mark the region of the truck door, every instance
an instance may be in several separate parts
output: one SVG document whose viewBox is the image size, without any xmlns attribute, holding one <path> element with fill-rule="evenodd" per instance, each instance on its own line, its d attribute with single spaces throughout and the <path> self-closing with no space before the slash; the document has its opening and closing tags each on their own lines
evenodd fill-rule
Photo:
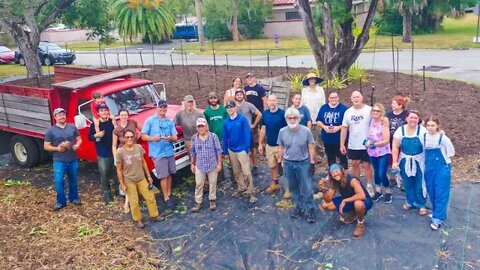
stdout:
<svg viewBox="0 0 480 270">
<path fill-rule="evenodd" d="M 76 126 L 79 131 L 82 138 L 83 142 L 81 146 L 77 151 L 79 158 L 94 162 L 97 160 L 95 145 L 95 143 L 89 140 L 88 137 L 89 130 L 91 125 L 93 125 L 92 120 L 91 122 L 92 117 L 92 113 L 90 107 L 91 99 L 84 99 L 80 98 L 77 103 L 78 105 L 76 109 L 75 118 L 74 116 Z"/>
</svg>

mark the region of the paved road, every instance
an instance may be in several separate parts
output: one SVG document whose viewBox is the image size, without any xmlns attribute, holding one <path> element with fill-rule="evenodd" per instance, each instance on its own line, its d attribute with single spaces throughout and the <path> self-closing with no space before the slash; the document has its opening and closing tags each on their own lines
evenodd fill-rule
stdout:
<svg viewBox="0 0 480 270">
<path fill-rule="evenodd" d="M 148 46 L 137 46 L 128 49 L 128 60 L 125 56 L 124 49 L 115 49 L 106 51 L 105 55 L 100 56 L 99 52 L 77 52 L 77 59 L 76 64 L 90 66 L 96 66 L 105 65 L 105 59 L 108 66 L 126 66 L 128 61 L 128 65 L 141 65 L 143 60 L 144 65 L 171 65 L 173 61 L 174 65 L 188 64 L 199 65 L 213 65 L 213 56 L 189 54 L 183 56 L 175 51 L 173 44 L 168 44 L 153 47 L 154 54 L 152 54 L 152 47 Z M 468 50 L 415 50 L 413 69 L 415 73 L 421 74 L 423 65 L 427 67 L 433 66 L 446 67 L 439 71 L 427 71 L 427 75 L 435 77 L 460 80 L 467 82 L 480 84 L 480 76 L 478 76 L 480 69 L 480 49 L 472 49 Z M 368 52 L 360 54 L 358 62 L 363 68 L 387 71 L 393 71 L 392 56 L 391 52 L 386 51 L 374 53 Z M 270 66 L 285 66 L 287 61 L 289 67 L 304 67 L 309 68 L 314 66 L 314 59 L 312 55 L 302 55 L 298 56 L 289 56 L 287 60 L 284 56 L 270 56 Z M 228 64 L 236 66 L 268 66 L 267 56 L 234 56 L 228 55 Z M 407 73 L 411 73 L 411 51 L 407 50 L 403 50 L 399 52 L 399 66 L 400 72 Z M 227 65 L 227 60 L 225 55 L 216 55 L 216 65 Z"/>
</svg>

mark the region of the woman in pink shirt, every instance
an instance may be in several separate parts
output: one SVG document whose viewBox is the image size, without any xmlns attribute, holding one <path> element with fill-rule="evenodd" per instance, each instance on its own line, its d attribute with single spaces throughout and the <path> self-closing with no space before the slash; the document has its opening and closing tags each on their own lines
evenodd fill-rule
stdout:
<svg viewBox="0 0 480 270">
<path fill-rule="evenodd" d="M 385 109 L 383 105 L 377 102 L 372 108 L 371 112 L 372 116 L 367 138 L 364 143 L 368 153 L 371 158 L 371 163 L 374 171 L 375 189 L 375 193 L 372 199 L 376 203 L 380 198 L 384 197 L 385 203 L 391 203 L 392 199 L 391 191 L 389 187 L 389 180 L 387 176 L 387 170 L 391 155 L 389 122 L 388 119 L 385 115 Z M 382 194 L 382 186 L 384 190 L 385 195 Z"/>
</svg>

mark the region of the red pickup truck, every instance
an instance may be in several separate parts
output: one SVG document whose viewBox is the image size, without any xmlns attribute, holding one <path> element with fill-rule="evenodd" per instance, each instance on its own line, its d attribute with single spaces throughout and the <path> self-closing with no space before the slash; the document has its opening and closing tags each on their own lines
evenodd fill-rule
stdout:
<svg viewBox="0 0 480 270">
<path fill-rule="evenodd" d="M 103 94 L 104 98 L 112 113 L 116 116 L 121 108 L 127 108 L 130 113 L 130 117 L 138 122 L 141 127 L 146 119 L 156 113 L 156 103 L 166 97 L 164 83 L 154 83 L 148 80 L 132 77 L 132 74 L 142 73 L 148 70 L 143 68 L 131 68 L 113 71 L 97 69 L 66 67 L 55 67 L 55 78 L 51 89 L 12 85 L 0 84 L 0 134 L 10 140 L 10 150 L 15 161 L 23 167 L 32 167 L 49 159 L 50 155 L 43 150 L 43 143 L 44 135 L 48 127 L 54 124 L 53 110 L 58 107 L 67 109 L 67 122 L 76 125 L 84 142 L 78 150 L 79 158 L 93 162 L 97 160 L 94 142 L 88 141 L 88 133 L 92 115 L 90 109 L 90 105 L 92 93 L 97 91 Z M 177 126 L 179 140 L 175 143 L 174 148 L 177 170 L 190 165 L 184 142 L 181 127 Z M 181 105 L 169 105 L 167 116 L 173 119 L 174 115 L 181 109 Z M 148 154 L 148 147 L 146 142 L 140 142 Z M 154 169 L 151 160 L 147 157 L 149 168 Z"/>
</svg>

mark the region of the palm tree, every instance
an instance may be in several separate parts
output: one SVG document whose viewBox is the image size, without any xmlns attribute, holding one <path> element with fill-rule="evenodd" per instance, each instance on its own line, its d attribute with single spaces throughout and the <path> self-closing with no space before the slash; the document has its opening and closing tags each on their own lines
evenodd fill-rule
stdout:
<svg viewBox="0 0 480 270">
<path fill-rule="evenodd" d="M 114 0 L 114 5 L 115 19 L 118 25 L 119 34 L 130 39 L 138 37 L 139 34 L 148 39 L 150 43 L 170 37 L 175 29 L 175 19 L 172 13 L 163 5 L 161 0 Z"/>
<path fill-rule="evenodd" d="M 202 7 L 203 5 L 202 0 L 195 0 L 195 5 L 197 22 L 198 32 L 200 47 L 200 51 L 205 51 L 205 35 L 203 26 L 202 11 Z"/>
</svg>

